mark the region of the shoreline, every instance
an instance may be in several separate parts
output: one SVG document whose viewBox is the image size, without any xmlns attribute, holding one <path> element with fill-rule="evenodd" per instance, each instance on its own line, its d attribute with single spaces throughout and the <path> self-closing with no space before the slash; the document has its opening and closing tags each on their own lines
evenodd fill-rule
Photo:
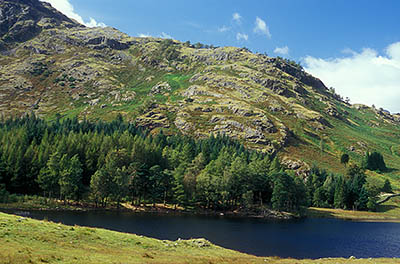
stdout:
<svg viewBox="0 0 400 264">
<path fill-rule="evenodd" d="M 179 207 L 175 209 L 170 206 L 165 206 L 161 204 L 157 204 L 156 207 L 147 205 L 143 206 L 132 206 L 128 204 L 122 204 L 121 208 L 111 207 L 104 207 L 106 208 L 89 206 L 71 205 L 66 205 L 60 204 L 60 206 L 52 207 L 40 207 L 26 206 L 26 204 L 21 205 L 10 203 L 12 204 L 0 204 L 0 210 L 9 211 L 20 211 L 21 214 L 25 211 L 76 211 L 87 212 L 91 211 L 104 212 L 116 212 L 139 213 L 159 214 L 182 215 L 214 216 L 225 217 L 235 217 L 252 218 L 276 220 L 289 220 L 302 218 L 291 213 L 275 211 L 266 208 L 262 214 L 256 213 L 251 210 L 241 210 L 219 211 L 203 209 L 194 209 L 192 210 Z"/>
<path fill-rule="evenodd" d="M 99 207 L 90 202 L 69 202 L 65 203 L 61 200 L 44 198 L 42 197 L 25 197 L 25 198 L 16 202 L 0 203 L 0 210 L 15 211 L 91 211 L 141 213 L 170 214 L 214 216 L 242 217 L 247 218 L 255 218 L 277 220 L 289 220 L 302 218 L 302 216 L 293 213 L 276 211 L 266 207 L 261 208 L 256 206 L 248 208 L 240 208 L 224 211 L 215 210 L 196 207 L 184 207 L 172 204 L 165 204 L 161 203 L 155 204 L 131 205 L 129 202 L 121 203 L 119 207 L 113 203 L 108 204 L 106 207 Z"/>
<path fill-rule="evenodd" d="M 184 215 L 198 215 L 207 216 L 234 217 L 253 218 L 275 220 L 289 220 L 305 218 L 331 218 L 350 221 L 367 222 L 377 222 L 400 223 L 400 206 L 396 212 L 378 212 L 356 211 L 339 209 L 310 207 L 304 209 L 302 213 L 298 215 L 291 213 L 275 211 L 268 208 L 257 208 L 255 207 L 246 209 L 242 208 L 226 211 L 220 211 L 198 208 L 185 208 L 172 205 L 156 204 L 156 206 L 151 205 L 133 206 L 128 203 L 123 203 L 119 208 L 113 204 L 106 207 L 95 207 L 94 204 L 88 203 L 76 202 L 64 204 L 64 202 L 59 200 L 52 200 L 45 203 L 41 203 L 33 199 L 28 199 L 24 201 L 12 203 L 0 203 L 0 210 L 15 211 L 89 211 L 141 213 L 167 214 Z"/>
</svg>

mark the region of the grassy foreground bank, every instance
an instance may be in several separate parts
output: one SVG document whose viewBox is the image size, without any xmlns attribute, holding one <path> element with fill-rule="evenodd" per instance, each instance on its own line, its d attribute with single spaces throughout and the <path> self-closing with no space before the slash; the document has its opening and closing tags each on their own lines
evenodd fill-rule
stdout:
<svg viewBox="0 0 400 264">
<path fill-rule="evenodd" d="M 330 259 L 308 260 L 282 259 L 271 257 L 257 257 L 222 248 L 212 244 L 203 239 L 165 241 L 143 237 L 132 234 L 121 233 L 97 228 L 73 227 L 46 221 L 41 221 L 0 213 L 0 263 L 398 263 L 399 259 Z"/>
</svg>

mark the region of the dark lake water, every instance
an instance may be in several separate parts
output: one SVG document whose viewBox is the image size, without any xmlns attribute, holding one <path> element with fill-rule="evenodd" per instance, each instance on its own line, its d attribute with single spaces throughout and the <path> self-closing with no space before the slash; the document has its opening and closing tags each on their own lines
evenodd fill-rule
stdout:
<svg viewBox="0 0 400 264">
<path fill-rule="evenodd" d="M 345 257 L 354 256 L 358 258 L 381 257 L 400 257 L 400 224 L 396 223 L 354 222 L 335 219 L 307 219 L 284 221 L 275 221 L 260 219 L 229 217 L 182 215 L 163 215 L 147 213 L 105 212 L 100 211 L 80 212 L 30 211 L 30 217 L 38 219 L 47 219 L 54 222 L 59 222 L 69 225 L 77 225 L 95 227 L 131 233 L 162 239 L 175 240 L 179 238 L 205 238 L 218 245 L 243 252 L 261 256 L 274 256 L 300 258 Z"/>
</svg>

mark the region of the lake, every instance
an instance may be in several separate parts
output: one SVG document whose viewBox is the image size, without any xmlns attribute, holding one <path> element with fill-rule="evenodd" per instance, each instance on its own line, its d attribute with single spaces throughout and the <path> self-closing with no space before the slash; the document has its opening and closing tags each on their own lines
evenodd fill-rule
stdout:
<svg viewBox="0 0 400 264">
<path fill-rule="evenodd" d="M 358 258 L 393 257 L 400 257 L 400 223 L 364 222 L 356 222 L 334 219 L 313 218 L 296 220 L 282 221 L 248 218 L 217 216 L 177 215 L 141 213 L 91 211 L 85 212 L 63 211 L 31 211 L 29 217 L 37 219 L 47 219 L 54 222 L 59 222 L 69 225 L 76 225 L 102 228 L 141 235 L 161 239 L 175 240 L 179 238 L 185 239 L 194 238 L 205 238 L 215 244 L 228 248 L 243 252 L 260 256 L 274 256 L 300 258 L 346 257 L 354 256 Z"/>
</svg>

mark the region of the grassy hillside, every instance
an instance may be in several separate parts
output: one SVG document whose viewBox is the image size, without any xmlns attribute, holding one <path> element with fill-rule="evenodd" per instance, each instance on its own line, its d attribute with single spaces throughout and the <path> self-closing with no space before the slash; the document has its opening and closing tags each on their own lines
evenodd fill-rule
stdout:
<svg viewBox="0 0 400 264">
<path fill-rule="evenodd" d="M 349 153 L 352 162 L 359 163 L 367 151 L 380 151 L 384 156 L 390 169 L 386 174 L 369 173 L 370 179 L 382 184 L 385 178 L 390 179 L 394 188 L 400 188 L 400 116 L 388 114 L 384 111 L 361 105 L 351 105 L 345 102 L 332 89 L 328 89 L 322 82 L 304 71 L 301 66 L 289 60 L 253 53 L 244 48 L 226 47 L 211 47 L 156 38 L 133 38 L 113 28 L 88 28 L 75 24 L 58 14 L 57 23 L 33 21 L 41 30 L 22 40 L 13 35 L 19 32 L 11 31 L 0 38 L 0 44 L 5 43 L 0 54 L 0 113 L 5 117 L 20 115 L 31 112 L 50 120 L 54 120 L 57 113 L 66 118 L 77 116 L 81 119 L 110 120 L 120 113 L 128 120 L 154 131 L 162 128 L 171 133 L 179 132 L 198 138 L 221 133 L 240 140 L 248 147 L 271 153 L 277 153 L 287 166 L 303 174 L 314 164 L 333 172 L 343 172 L 345 168 L 339 161 L 341 153 Z M 28 8 L 33 13 L 40 11 L 38 16 L 54 17 L 56 11 L 37 2 Z M 5 11 L 11 5 L 27 5 L 21 1 L 3 1 L 0 5 Z M 25 16 L 15 8 L 10 10 L 16 18 Z M 11 39 L 20 41 L 7 42 Z M 7 28 L 10 24 L 5 20 Z"/>
<path fill-rule="evenodd" d="M 0 213 L 0 263 L 398 263 L 397 259 L 331 259 L 309 260 L 282 259 L 271 257 L 257 257 L 218 247 L 203 239 L 182 240 L 174 241 L 163 241 L 130 234 L 120 233 L 101 229 L 80 227 L 76 226 L 72 227 L 45 221 L 41 221 Z"/>
</svg>

